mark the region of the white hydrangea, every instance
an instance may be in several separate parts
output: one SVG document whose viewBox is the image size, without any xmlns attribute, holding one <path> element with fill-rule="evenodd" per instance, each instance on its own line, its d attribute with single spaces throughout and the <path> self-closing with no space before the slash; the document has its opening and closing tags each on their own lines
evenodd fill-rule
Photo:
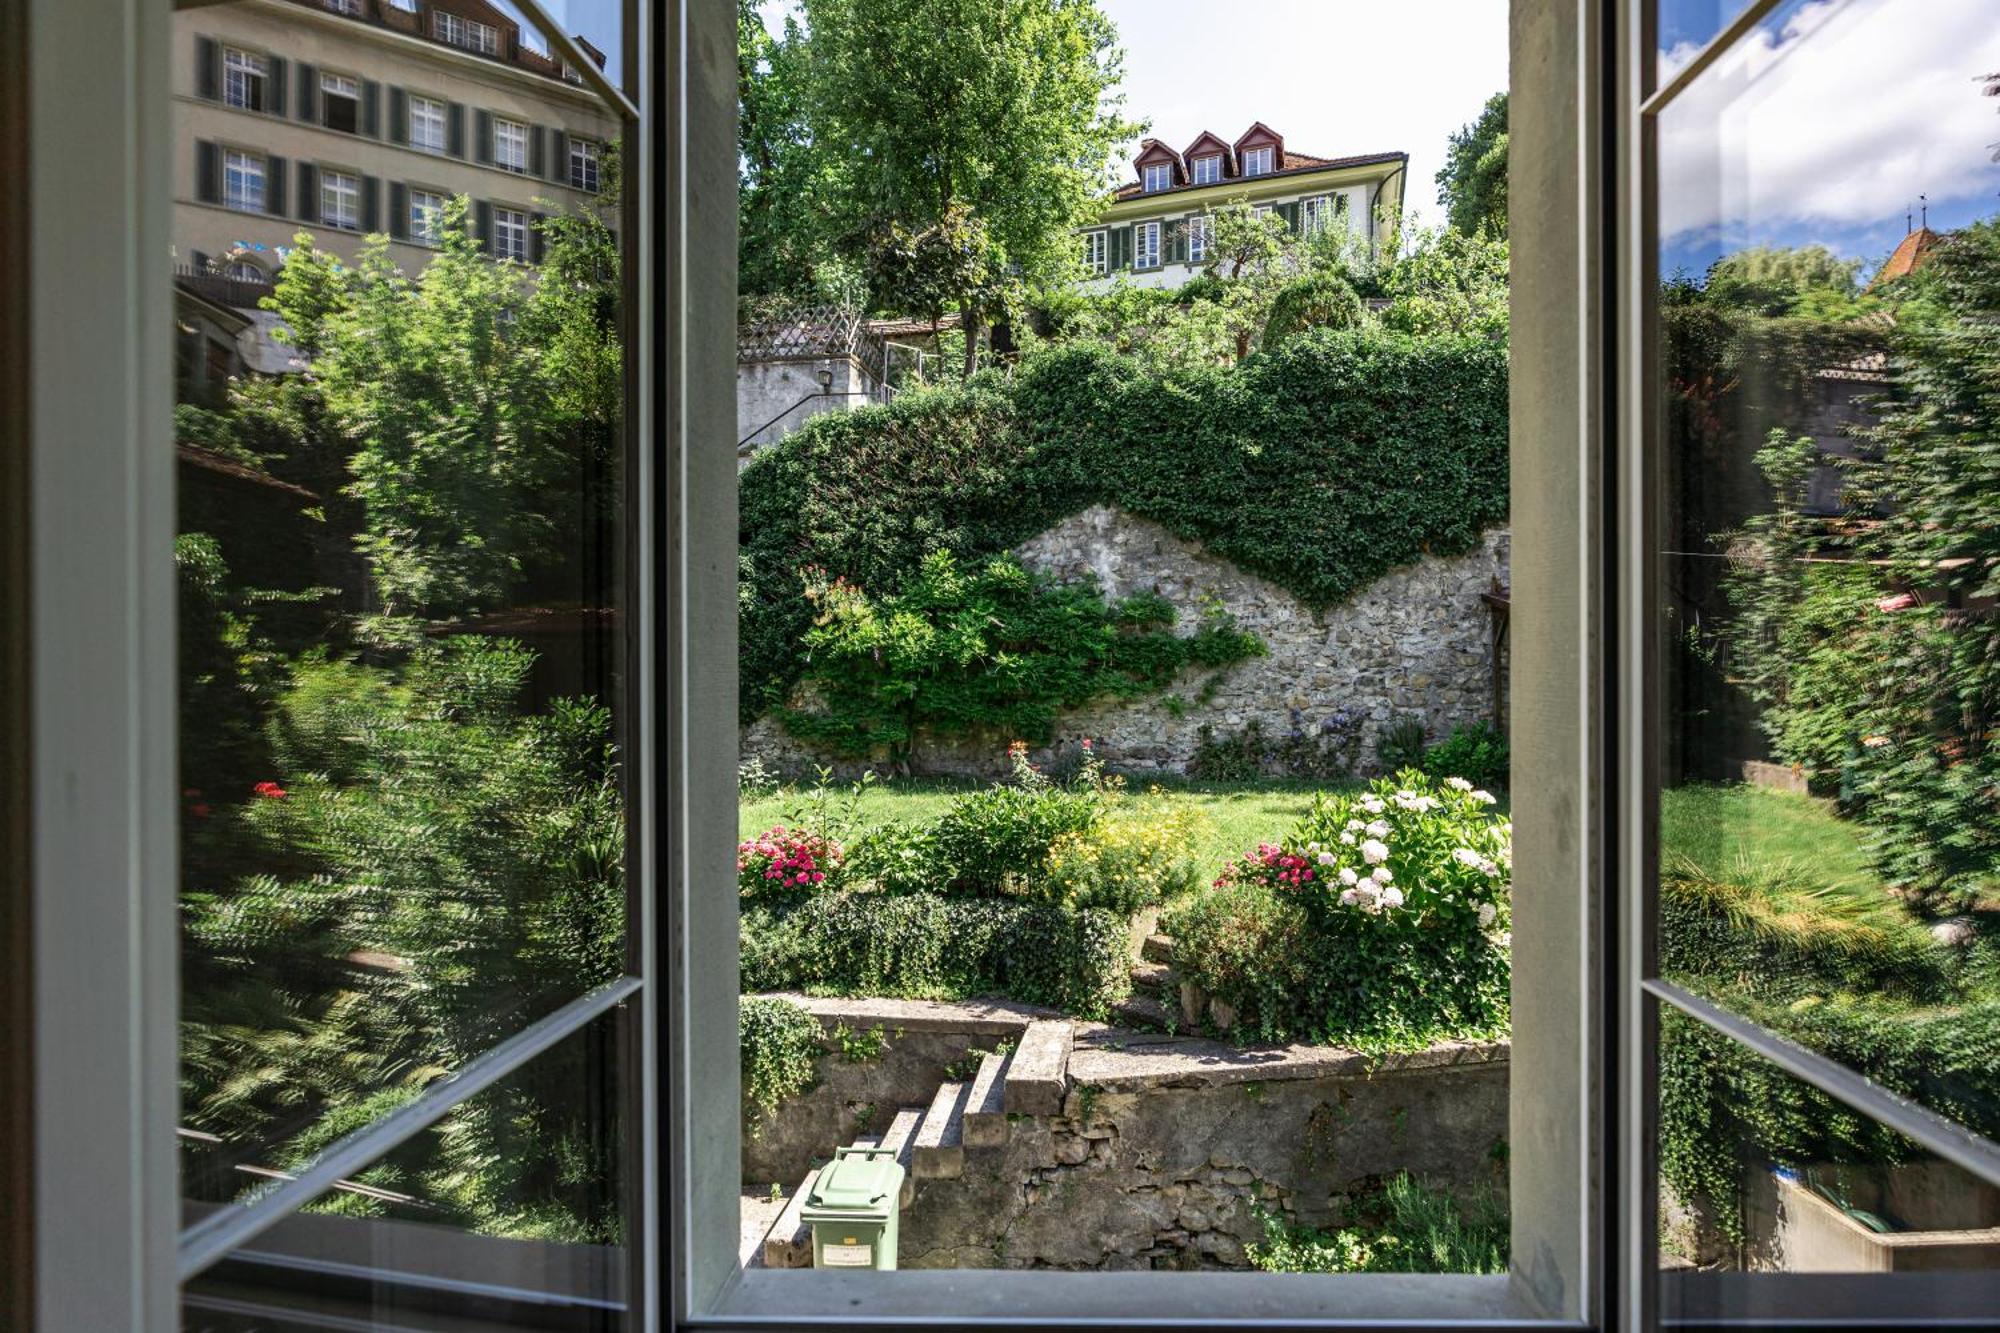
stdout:
<svg viewBox="0 0 2000 1333">
<path fill-rule="evenodd" d="M 1330 852 L 1321 851 L 1316 858 L 1319 865 L 1330 867 L 1336 863 L 1336 857 Z"/>
<path fill-rule="evenodd" d="M 1472 784 L 1466 779 L 1456 776 L 1452 776 L 1445 779 L 1445 784 L 1452 789 L 1462 792 L 1468 792 L 1472 790 Z"/>
<path fill-rule="evenodd" d="M 1393 874 L 1386 865 L 1378 865 L 1371 871 L 1370 878 L 1379 884 L 1387 884 L 1393 880 Z"/>
<path fill-rule="evenodd" d="M 1470 792 L 1471 798 L 1484 804 L 1496 804 L 1498 799 L 1484 789 Z"/>
<path fill-rule="evenodd" d="M 1344 845 L 1353 846 L 1357 843 L 1356 835 L 1352 832 L 1343 832 L 1340 836 L 1340 840 Z"/>
<path fill-rule="evenodd" d="M 1389 848 L 1382 842 L 1374 838 L 1370 838 L 1360 844 L 1360 850 L 1365 860 L 1371 865 L 1380 865 L 1388 858 Z"/>
<path fill-rule="evenodd" d="M 1388 822 L 1378 819 L 1367 824 L 1365 830 L 1371 838 L 1384 839 L 1390 835 L 1391 827 Z"/>
<path fill-rule="evenodd" d="M 1357 803 L 1363 810 L 1372 815 L 1382 814 L 1386 808 L 1385 804 L 1380 797 L 1372 793 L 1366 793 L 1359 798 Z"/>
<path fill-rule="evenodd" d="M 1359 877 L 1353 868 L 1342 868 L 1338 873 L 1339 881 L 1349 887 L 1356 885 Z"/>
<path fill-rule="evenodd" d="M 1404 895 L 1398 887 L 1388 886 L 1380 891 L 1380 901 L 1386 906 L 1391 908 L 1400 907 L 1404 900 Z"/>
<path fill-rule="evenodd" d="M 1466 867 L 1476 869 L 1480 867 L 1484 859 L 1479 852 L 1471 848 L 1459 847 L 1452 852 L 1453 859 Z"/>
<path fill-rule="evenodd" d="M 1349 832 L 1361 832 L 1365 827 L 1364 821 L 1354 818 L 1346 822 L 1345 829 Z"/>
<path fill-rule="evenodd" d="M 1478 910 L 1478 921 L 1481 928 L 1491 927 L 1497 917 L 1497 907 L 1491 903 L 1482 903 Z"/>
</svg>

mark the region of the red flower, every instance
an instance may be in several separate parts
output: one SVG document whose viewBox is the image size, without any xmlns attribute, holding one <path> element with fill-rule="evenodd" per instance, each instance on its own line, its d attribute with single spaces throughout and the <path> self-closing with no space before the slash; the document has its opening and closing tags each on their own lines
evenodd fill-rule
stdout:
<svg viewBox="0 0 2000 1333">
<path fill-rule="evenodd" d="M 189 807 L 189 813 L 198 819 L 207 819 L 211 813 L 211 807 L 205 802 L 196 802 Z"/>
<path fill-rule="evenodd" d="M 280 800 L 285 799 L 288 795 L 288 791 L 273 781 L 265 780 L 254 785 L 253 792 L 260 798 Z"/>
</svg>

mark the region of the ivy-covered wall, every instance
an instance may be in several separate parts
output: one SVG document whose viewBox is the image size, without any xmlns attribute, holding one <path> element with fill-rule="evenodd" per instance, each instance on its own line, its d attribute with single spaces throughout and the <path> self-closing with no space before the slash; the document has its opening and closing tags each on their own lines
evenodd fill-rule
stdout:
<svg viewBox="0 0 2000 1333">
<path fill-rule="evenodd" d="M 742 718 L 747 725 L 785 702 L 804 670 L 802 642 L 815 617 L 805 578 L 842 578 L 877 596 L 898 589 L 933 551 L 946 550 L 970 563 L 1013 551 L 1076 515 L 1100 506 L 1143 520 L 1289 595 L 1307 616 L 1337 608 L 1386 575 L 1432 557 L 1491 556 L 1484 535 L 1507 519 L 1506 349 L 1485 341 L 1326 331 L 1230 366 L 1165 379 L 1102 347 L 1076 347 L 1035 358 L 1007 379 L 987 374 L 966 388 L 912 394 L 886 407 L 822 416 L 760 457 L 741 476 Z M 1463 615 L 1481 625 L 1476 605 Z"/>
</svg>

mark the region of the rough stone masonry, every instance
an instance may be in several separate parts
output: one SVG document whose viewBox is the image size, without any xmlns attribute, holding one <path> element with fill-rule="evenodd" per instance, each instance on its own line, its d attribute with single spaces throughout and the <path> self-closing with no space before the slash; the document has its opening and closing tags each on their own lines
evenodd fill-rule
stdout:
<svg viewBox="0 0 2000 1333">
<path fill-rule="evenodd" d="M 1362 767 L 1372 767 L 1379 733 L 1398 714 L 1421 714 L 1432 740 L 1491 714 L 1490 615 L 1480 596 L 1509 577 L 1509 532 L 1493 529 L 1470 555 L 1430 558 L 1390 573 L 1337 606 L 1318 612 L 1288 592 L 1156 524 L 1114 508 L 1096 505 L 1065 520 L 1015 550 L 1025 566 L 1068 582 L 1092 577 L 1109 598 L 1154 591 L 1175 606 L 1184 633 L 1218 608 L 1264 641 L 1269 655 L 1230 667 L 1211 685 L 1206 671 L 1189 671 L 1173 690 L 1140 699 L 1092 704 L 1064 718 L 1064 735 L 1092 738 L 1100 755 L 1116 770 L 1183 772 L 1195 753 L 1203 723 L 1225 736 L 1257 720 L 1267 738 L 1282 740 L 1295 724 L 1310 728 L 1341 708 L 1363 717 Z M 915 767 L 931 773 L 991 774 L 1003 770 L 1005 737 L 965 742 L 925 741 L 915 748 Z M 797 743 L 770 717 L 745 730 L 742 755 L 786 772 L 807 771 L 822 759 Z"/>
</svg>

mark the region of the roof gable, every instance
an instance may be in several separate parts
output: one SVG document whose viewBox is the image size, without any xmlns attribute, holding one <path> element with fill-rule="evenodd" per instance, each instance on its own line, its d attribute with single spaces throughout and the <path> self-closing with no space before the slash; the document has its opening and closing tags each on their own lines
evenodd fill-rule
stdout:
<svg viewBox="0 0 2000 1333">
<path fill-rule="evenodd" d="M 1180 155 L 1159 140 L 1148 138 L 1142 142 L 1140 149 L 1134 160 L 1135 171 L 1143 187 L 1146 166 L 1158 163 L 1171 164 L 1170 178 L 1175 185 L 1185 184 L 1187 179 L 1185 167 Z"/>
<path fill-rule="evenodd" d="M 1234 153 L 1230 145 L 1212 132 L 1204 130 L 1182 153 L 1183 160 L 1191 165 L 1198 157 L 1220 155 L 1223 159 L 1223 175 L 1235 175 L 1236 165 Z"/>
<path fill-rule="evenodd" d="M 1257 121 L 1241 136 L 1236 140 L 1234 147 L 1239 154 L 1247 147 L 1270 145 L 1276 149 L 1274 160 L 1282 158 L 1284 138 L 1261 121 Z"/>
</svg>

